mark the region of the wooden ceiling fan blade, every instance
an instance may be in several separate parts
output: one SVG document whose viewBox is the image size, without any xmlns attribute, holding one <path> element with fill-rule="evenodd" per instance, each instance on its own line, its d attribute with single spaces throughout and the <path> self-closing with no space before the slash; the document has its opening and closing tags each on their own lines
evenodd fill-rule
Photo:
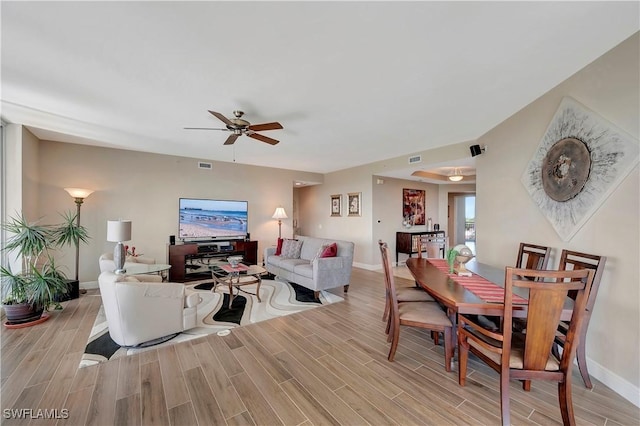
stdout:
<svg viewBox="0 0 640 426">
<path fill-rule="evenodd" d="M 233 126 L 233 123 L 223 115 L 219 113 L 214 111 L 208 110 L 209 113 L 213 115 L 219 119 L 228 126 Z"/>
<path fill-rule="evenodd" d="M 269 123 L 257 124 L 253 125 L 249 125 L 247 128 L 250 130 L 255 131 L 259 131 L 274 130 L 283 129 L 283 127 L 280 123 L 276 122 L 271 122 Z"/>
<path fill-rule="evenodd" d="M 279 143 L 279 141 L 265 136 L 260 134 L 254 133 L 248 133 L 247 136 L 272 145 L 275 145 Z"/>
<path fill-rule="evenodd" d="M 240 135 L 232 134 L 231 134 L 224 143 L 224 145 L 230 145 L 234 143 L 239 136 Z"/>
</svg>

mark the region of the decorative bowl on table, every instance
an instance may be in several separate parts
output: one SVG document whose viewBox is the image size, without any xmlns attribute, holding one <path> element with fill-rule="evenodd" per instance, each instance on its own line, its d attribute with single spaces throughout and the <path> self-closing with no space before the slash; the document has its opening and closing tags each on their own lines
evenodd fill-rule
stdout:
<svg viewBox="0 0 640 426">
<path fill-rule="evenodd" d="M 237 268 L 240 262 L 242 261 L 243 257 L 241 256 L 229 256 L 227 259 L 228 262 L 232 268 Z"/>
<path fill-rule="evenodd" d="M 462 276 L 472 276 L 472 273 L 466 269 L 465 264 L 471 260 L 474 256 L 470 248 L 465 245 L 460 244 L 453 248 L 457 252 L 456 259 L 457 267 L 455 268 L 457 275 Z"/>
</svg>

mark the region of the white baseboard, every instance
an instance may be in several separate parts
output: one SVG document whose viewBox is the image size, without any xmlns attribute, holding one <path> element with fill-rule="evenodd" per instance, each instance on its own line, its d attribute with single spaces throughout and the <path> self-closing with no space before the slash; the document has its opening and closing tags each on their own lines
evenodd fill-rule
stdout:
<svg viewBox="0 0 640 426">
<path fill-rule="evenodd" d="M 381 263 L 379 264 L 366 264 L 355 262 L 354 261 L 353 266 L 358 268 L 367 270 L 372 271 L 382 271 L 383 267 Z M 397 264 L 393 263 L 391 267 L 404 267 L 406 266 L 405 262 L 402 261 Z"/>
<path fill-rule="evenodd" d="M 623 378 L 612 372 L 603 366 L 587 357 L 587 365 L 591 376 L 595 378 L 633 404 L 638 407 L 640 407 L 640 388 L 634 385 Z"/>
<path fill-rule="evenodd" d="M 99 285 L 97 281 L 89 281 L 87 282 L 81 282 L 80 284 L 80 288 L 85 289 L 95 289 L 99 288 Z"/>
<path fill-rule="evenodd" d="M 382 269 L 382 265 L 375 265 L 353 262 L 353 266 L 359 268 L 371 271 L 379 270 Z"/>
</svg>

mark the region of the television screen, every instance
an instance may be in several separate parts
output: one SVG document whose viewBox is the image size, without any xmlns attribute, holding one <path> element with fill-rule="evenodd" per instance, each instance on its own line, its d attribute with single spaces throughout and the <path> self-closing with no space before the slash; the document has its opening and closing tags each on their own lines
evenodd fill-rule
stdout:
<svg viewBox="0 0 640 426">
<path fill-rule="evenodd" d="M 179 198 L 179 239 L 205 239 L 228 238 L 239 238 L 246 237 L 248 230 L 248 201 L 243 201 Z"/>
</svg>

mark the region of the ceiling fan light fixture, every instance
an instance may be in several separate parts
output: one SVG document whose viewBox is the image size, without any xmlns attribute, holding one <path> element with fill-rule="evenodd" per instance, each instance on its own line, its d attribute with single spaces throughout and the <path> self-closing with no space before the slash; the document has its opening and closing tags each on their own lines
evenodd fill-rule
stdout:
<svg viewBox="0 0 640 426">
<path fill-rule="evenodd" d="M 457 182 L 461 181 L 463 178 L 463 174 L 462 176 L 457 168 L 455 169 L 453 174 L 448 176 L 448 178 L 450 181 Z"/>
</svg>

